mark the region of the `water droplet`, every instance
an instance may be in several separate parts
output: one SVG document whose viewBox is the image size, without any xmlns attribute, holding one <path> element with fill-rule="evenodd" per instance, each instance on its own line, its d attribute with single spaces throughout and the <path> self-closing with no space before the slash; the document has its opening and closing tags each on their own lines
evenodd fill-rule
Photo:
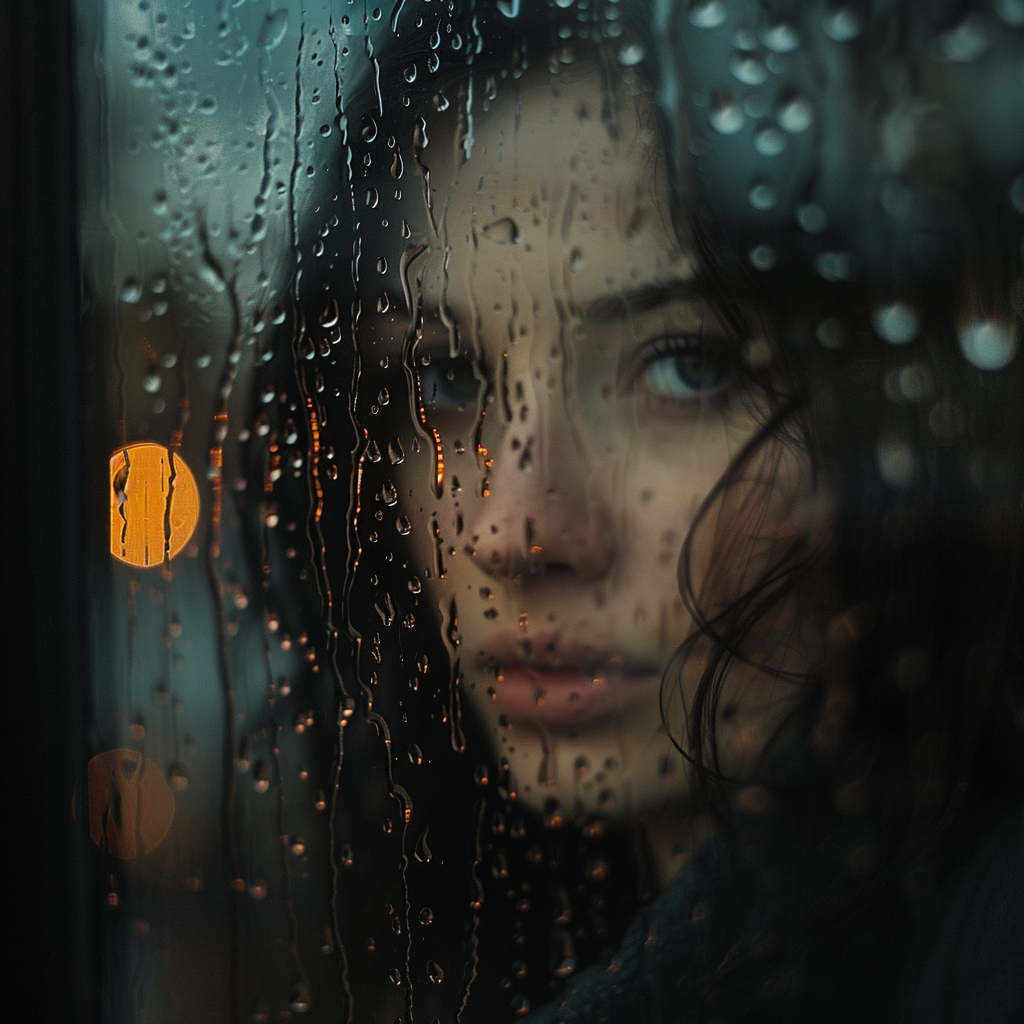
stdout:
<svg viewBox="0 0 1024 1024">
<path fill-rule="evenodd" d="M 341 847 L 340 855 L 342 866 L 348 868 L 352 867 L 354 862 L 353 853 L 351 845 L 346 843 Z"/>
<path fill-rule="evenodd" d="M 378 127 L 376 121 L 369 113 L 362 118 L 360 134 L 365 143 L 371 143 L 376 140 L 378 133 Z"/>
<path fill-rule="evenodd" d="M 1009 325 L 993 320 L 979 320 L 968 325 L 960 331 L 959 338 L 961 351 L 969 363 L 979 369 L 990 371 L 1002 369 L 1012 360 L 1016 350 L 1016 339 Z"/>
<path fill-rule="evenodd" d="M 417 860 L 422 863 L 429 863 L 432 859 L 432 852 L 427 841 L 427 836 L 428 828 L 424 828 L 418 837 L 416 843 L 414 850 L 414 855 Z"/>
<path fill-rule="evenodd" d="M 774 208 L 778 198 L 776 188 L 769 182 L 763 181 L 755 184 L 751 187 L 748 197 L 751 206 L 758 211 L 768 211 Z"/>
<path fill-rule="evenodd" d="M 761 43 L 768 49 L 776 53 L 786 53 L 795 50 L 799 45 L 799 36 L 794 27 L 787 23 L 783 22 L 763 28 L 760 34 Z"/>
<path fill-rule="evenodd" d="M 505 17 L 509 19 L 515 19 L 519 14 L 521 5 L 520 0 L 497 0 L 496 6 L 500 13 Z"/>
<path fill-rule="evenodd" d="M 633 42 L 625 45 L 618 50 L 618 62 L 624 66 L 634 66 L 640 63 L 645 57 L 645 49 L 639 42 Z"/>
<path fill-rule="evenodd" d="M 808 129 L 813 121 L 814 114 L 813 109 L 809 101 L 801 95 L 795 95 L 788 99 L 779 109 L 777 113 L 777 121 L 784 130 L 792 134 L 798 134 Z"/>
<path fill-rule="evenodd" d="M 401 514 L 396 523 L 397 532 L 402 536 L 407 536 L 411 531 L 411 523 L 407 516 Z"/>
<path fill-rule="evenodd" d="M 710 110 L 709 117 L 710 122 L 715 131 L 725 135 L 735 134 L 741 130 L 745 122 L 745 116 L 740 104 L 732 93 L 720 93 L 716 99 Z"/>
<path fill-rule="evenodd" d="M 160 389 L 162 385 L 162 377 L 154 365 L 143 378 L 143 387 L 145 391 L 151 394 L 157 393 Z"/>
<path fill-rule="evenodd" d="M 940 44 L 942 52 L 951 62 L 971 62 L 988 48 L 990 41 L 980 18 L 975 15 L 968 15 L 961 24 L 941 37 Z"/>
<path fill-rule="evenodd" d="M 397 180 L 402 178 L 404 171 L 404 165 L 402 156 L 400 151 L 396 150 L 392 159 L 390 170 L 392 177 Z"/>
<path fill-rule="evenodd" d="M 499 244 L 516 244 L 519 240 L 519 230 L 515 219 L 505 217 L 489 223 L 483 227 L 481 232 L 484 237 Z"/>
<path fill-rule="evenodd" d="M 392 482 L 389 480 L 384 483 L 381 492 L 381 498 L 387 506 L 392 506 L 397 503 L 398 497 L 397 490 Z"/>
<path fill-rule="evenodd" d="M 136 277 L 129 277 L 124 280 L 120 294 L 120 300 L 128 304 L 135 304 L 139 302 L 142 297 L 142 288 Z"/>
<path fill-rule="evenodd" d="M 155 215 L 160 216 L 166 216 L 168 212 L 168 201 L 167 193 L 163 190 L 157 190 L 154 194 L 152 205 L 152 210 Z"/>
<path fill-rule="evenodd" d="M 319 320 L 320 326 L 326 329 L 333 327 L 338 323 L 339 317 L 339 308 L 336 300 L 332 297 L 328 301 L 322 314 Z"/>
<path fill-rule="evenodd" d="M 184 767 L 180 762 L 174 761 L 169 768 L 168 773 L 170 784 L 173 790 L 178 793 L 183 793 L 188 787 L 189 780 Z"/>
<path fill-rule="evenodd" d="M 777 261 L 777 255 L 775 249 L 766 243 L 762 243 L 751 249 L 749 255 L 749 259 L 752 266 L 756 269 L 766 271 L 774 267 Z"/>
<path fill-rule="evenodd" d="M 717 28 L 724 23 L 727 17 L 726 5 L 720 0 L 693 0 L 688 10 L 688 19 L 695 27 L 707 29 Z"/>
<path fill-rule="evenodd" d="M 281 43 L 287 31 L 288 15 L 288 8 L 282 8 L 274 12 L 266 14 L 257 37 L 257 47 L 267 50 L 272 50 Z"/>
<path fill-rule="evenodd" d="M 421 748 L 415 743 L 410 745 L 408 751 L 408 755 L 411 765 L 420 766 L 423 764 L 424 758 Z"/>
<path fill-rule="evenodd" d="M 366 455 L 370 462 L 375 463 L 380 462 L 382 457 L 379 448 L 374 440 L 372 438 L 367 442 Z"/>
<path fill-rule="evenodd" d="M 402 982 L 402 978 L 400 970 L 397 968 L 392 968 L 389 973 L 389 979 L 393 985 L 400 986 Z"/>
<path fill-rule="evenodd" d="M 823 29 L 826 35 L 835 42 L 847 42 L 857 37 L 863 29 L 859 13 L 855 10 L 843 7 L 829 12 L 825 16 L 823 22 Z"/>
<path fill-rule="evenodd" d="M 432 910 L 428 907 L 424 907 L 420 912 L 418 918 L 421 925 L 428 926 L 433 922 L 434 916 Z"/>
<path fill-rule="evenodd" d="M 1024 0 L 994 0 L 994 7 L 999 17 L 1006 23 L 1014 27 L 1019 27 L 1024 26 Z"/>
<path fill-rule="evenodd" d="M 895 489 L 902 489 L 912 483 L 917 473 L 917 460 L 909 445 L 900 438 L 883 438 L 878 445 L 876 455 L 879 472 L 885 482 Z"/>
<path fill-rule="evenodd" d="M 372 186 L 366 190 L 365 199 L 366 206 L 372 209 L 376 208 L 379 203 L 379 194 L 376 188 Z"/>
<path fill-rule="evenodd" d="M 815 259 L 815 268 L 820 276 L 827 281 L 834 282 L 849 280 L 853 278 L 855 270 L 853 258 L 848 252 L 830 250 L 820 253 Z"/>
<path fill-rule="evenodd" d="M 782 153 L 786 147 L 787 143 L 785 134 L 777 128 L 767 127 L 756 134 L 754 141 L 755 150 L 761 155 L 767 157 L 773 157 Z"/>
<path fill-rule="evenodd" d="M 816 332 L 817 339 L 824 348 L 831 350 L 837 350 L 845 346 L 847 339 L 846 327 L 838 318 L 829 318 L 819 323 Z"/>
<path fill-rule="evenodd" d="M 444 971 L 434 960 L 428 960 L 426 966 L 427 977 L 435 984 L 441 984 L 444 979 Z"/>
<path fill-rule="evenodd" d="M 378 273 L 383 274 L 387 273 L 387 259 L 383 256 L 379 256 L 376 262 L 376 269 Z"/>
<path fill-rule="evenodd" d="M 406 82 L 411 84 L 417 79 L 417 68 L 414 62 L 406 68 L 403 73 L 403 76 Z"/>
<path fill-rule="evenodd" d="M 435 51 L 428 54 L 426 63 L 427 63 L 428 72 L 434 73 L 438 70 L 440 62 L 439 56 Z"/>
<path fill-rule="evenodd" d="M 905 344 L 913 340 L 917 334 L 919 323 L 917 314 L 910 306 L 904 303 L 898 302 L 879 309 L 872 320 L 876 331 L 881 338 L 893 344 Z"/>
<path fill-rule="evenodd" d="M 404 462 L 405 457 L 403 448 L 399 437 L 397 437 L 388 443 L 388 453 L 389 459 L 392 465 L 398 465 Z"/>
<path fill-rule="evenodd" d="M 745 85 L 754 86 L 761 86 L 766 80 L 769 74 L 763 63 L 750 56 L 735 55 L 731 63 L 731 71 L 735 78 Z"/>
<path fill-rule="evenodd" d="M 827 217 L 823 208 L 814 202 L 801 205 L 797 210 L 796 215 L 797 222 L 804 231 L 810 234 L 821 234 L 827 226 Z"/>
<path fill-rule="evenodd" d="M 294 856 L 301 857 L 306 851 L 306 845 L 304 839 L 300 836 L 293 836 L 290 842 L 290 848 L 291 852 Z"/>
</svg>

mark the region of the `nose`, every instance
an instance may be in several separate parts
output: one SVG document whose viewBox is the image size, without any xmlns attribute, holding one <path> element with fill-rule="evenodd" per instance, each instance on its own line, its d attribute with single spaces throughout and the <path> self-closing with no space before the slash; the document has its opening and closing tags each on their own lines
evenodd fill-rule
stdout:
<svg viewBox="0 0 1024 1024">
<path fill-rule="evenodd" d="M 609 497 L 610 483 L 580 425 L 569 422 L 560 388 L 554 396 L 528 407 L 506 424 L 489 474 L 487 488 L 471 526 L 472 556 L 476 564 L 490 575 L 510 579 L 566 577 L 578 582 L 593 582 L 607 575 L 614 559 L 614 535 Z"/>
</svg>

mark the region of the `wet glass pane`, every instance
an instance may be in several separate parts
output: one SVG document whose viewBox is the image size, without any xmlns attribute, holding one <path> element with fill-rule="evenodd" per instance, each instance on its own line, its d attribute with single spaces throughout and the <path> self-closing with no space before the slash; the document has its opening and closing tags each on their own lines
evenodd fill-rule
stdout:
<svg viewBox="0 0 1024 1024">
<path fill-rule="evenodd" d="M 102 913 L 102 1014 L 105 1021 L 698 1021 L 1010 1019 L 1020 1001 L 1021 758 L 1022 387 L 1019 352 L 1024 224 L 1024 6 L 1015 0 L 917 5 L 746 0 L 400 0 L 394 3 L 79 4 L 80 223 L 88 444 L 101 455 L 90 468 L 90 717 L 73 805 Z"/>
</svg>

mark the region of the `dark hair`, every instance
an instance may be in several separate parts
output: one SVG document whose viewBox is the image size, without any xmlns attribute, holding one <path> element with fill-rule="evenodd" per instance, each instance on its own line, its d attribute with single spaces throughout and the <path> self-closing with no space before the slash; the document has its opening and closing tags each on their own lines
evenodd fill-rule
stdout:
<svg viewBox="0 0 1024 1024">
<path fill-rule="evenodd" d="M 993 373 L 966 360 L 961 341 L 975 320 L 1008 324 L 1016 340 L 1021 303 L 1020 224 L 1008 222 L 981 169 L 967 176 L 965 241 L 921 272 L 867 272 L 854 281 L 829 279 L 783 230 L 775 268 L 751 270 L 747 236 L 703 185 L 697 158 L 676 173 L 691 176 L 687 228 L 697 240 L 705 289 L 730 322 L 740 348 L 758 339 L 770 346 L 771 373 L 754 360 L 748 375 L 750 399 L 763 424 L 706 499 L 680 554 L 680 589 L 697 623 L 666 681 L 666 705 L 695 653 L 707 660 L 676 737 L 733 848 L 737 869 L 750 883 L 751 907 L 698 986 L 698 997 L 725 1017 L 870 1015 L 865 978 L 881 971 L 881 999 L 896 996 L 913 922 L 1001 816 L 1024 797 L 1021 598 L 1024 387 L 1020 359 Z M 504 816 L 491 847 L 492 866 L 514 849 L 503 834 L 531 828 L 504 820 L 514 812 L 500 766 L 478 769 L 478 787 L 466 765 L 484 757 L 482 740 L 459 712 L 454 606 L 439 627 L 401 566 L 401 541 L 371 549 L 370 498 L 387 480 L 373 469 L 402 454 L 386 448 L 410 409 L 392 368 L 376 366 L 348 342 L 359 321 L 361 217 L 380 197 L 380 180 L 409 181 L 424 102 L 453 103 L 470 76 L 516 76 L 534 57 L 558 52 L 564 15 L 551 8 L 512 20 L 490 5 L 482 11 L 447 8 L 434 33 L 461 40 L 448 60 L 399 14 L 399 36 L 387 53 L 368 58 L 363 87 L 349 88 L 336 125 L 347 127 L 349 180 L 336 181 L 309 220 L 335 254 L 304 268 L 295 353 L 311 438 L 355 459 L 352 489 L 322 503 L 314 482 L 310 520 L 324 536 L 347 541 L 314 548 L 322 582 L 347 581 L 328 618 L 327 659 L 338 657 L 341 616 L 354 640 L 354 662 L 339 673 L 342 698 L 366 710 L 338 732 L 347 745 L 341 767 L 379 778 L 376 796 L 346 808 L 336 835 L 373 834 L 368 879 L 398 862 L 378 823 L 388 817 L 417 833 L 453 871 L 439 884 L 419 875 L 416 886 L 456 884 L 474 923 L 449 922 L 448 941 L 467 950 L 458 1005 L 476 972 L 477 910 L 486 882 L 479 877 L 484 817 Z M 751 790 L 742 794 L 721 769 L 718 746 L 725 676 L 737 661 L 792 677 L 751 640 L 787 602 L 800 600 L 827 630 L 822 661 L 797 679 L 807 692 Z M 795 450 L 807 464 L 808 528 L 780 538 L 769 559 L 744 550 L 772 496 L 772 461 Z M 696 540 L 761 459 L 760 486 L 729 512 L 730 544 L 698 585 L 693 568 Z M 916 312 L 917 335 L 906 345 L 887 342 L 881 317 L 898 305 Z M 463 801 L 475 813 L 427 836 L 442 799 Z M 401 884 L 391 880 L 393 906 L 409 902 L 406 871 L 420 872 L 403 839 Z M 642 8 L 630 6 L 630 31 L 654 55 Z M 371 931 L 361 894 L 349 903 L 354 933 Z M 351 244 L 354 303 L 337 301 L 338 279 L 348 276 Z M 432 762 L 433 784 L 413 782 L 416 758 Z M 637 903 L 632 896 L 616 907 L 616 933 Z M 382 629 L 400 633 L 391 651 L 373 638 Z M 368 593 L 351 591 L 357 565 Z M 637 73 L 656 81 L 656 68 L 642 61 Z M 426 957 L 409 936 L 406 957 Z M 388 733 L 385 746 L 373 745 L 374 728 Z M 756 563 L 756 577 L 732 571 Z M 375 671 L 395 685 L 378 686 Z"/>
</svg>

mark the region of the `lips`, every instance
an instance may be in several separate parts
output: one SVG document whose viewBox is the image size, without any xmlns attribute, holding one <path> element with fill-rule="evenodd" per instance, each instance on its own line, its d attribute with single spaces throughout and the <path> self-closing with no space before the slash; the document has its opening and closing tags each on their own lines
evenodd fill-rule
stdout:
<svg viewBox="0 0 1024 1024">
<path fill-rule="evenodd" d="M 568 728 L 600 721 L 656 698 L 662 676 L 661 669 L 655 664 L 599 652 L 589 645 L 578 641 L 566 643 L 557 637 L 547 638 L 533 635 L 527 643 L 509 637 L 490 645 L 484 653 L 487 664 L 498 667 L 494 687 L 495 701 L 511 722 L 535 722 L 553 728 Z"/>
</svg>

